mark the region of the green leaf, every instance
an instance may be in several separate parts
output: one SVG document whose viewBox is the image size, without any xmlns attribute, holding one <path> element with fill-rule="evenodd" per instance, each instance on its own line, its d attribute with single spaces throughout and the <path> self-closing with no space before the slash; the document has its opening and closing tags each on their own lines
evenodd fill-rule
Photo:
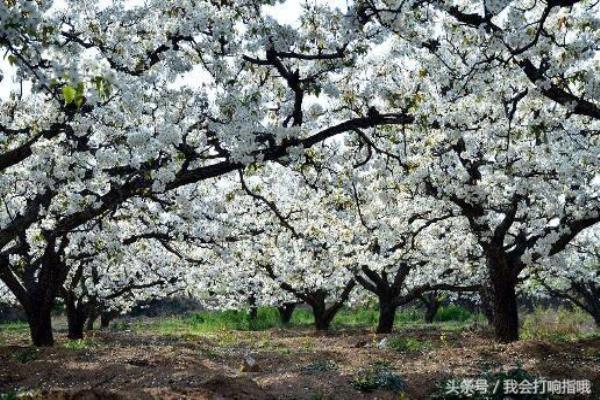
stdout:
<svg viewBox="0 0 600 400">
<path fill-rule="evenodd" d="M 75 100 L 75 105 L 76 103 L 77 108 L 80 108 L 82 105 L 84 101 L 84 97 L 80 95 L 78 95 Z"/>
<path fill-rule="evenodd" d="M 64 98 L 65 104 L 69 104 L 73 102 L 74 101 L 77 94 L 77 92 L 75 88 L 67 85 L 62 88 L 62 93 Z"/>
</svg>

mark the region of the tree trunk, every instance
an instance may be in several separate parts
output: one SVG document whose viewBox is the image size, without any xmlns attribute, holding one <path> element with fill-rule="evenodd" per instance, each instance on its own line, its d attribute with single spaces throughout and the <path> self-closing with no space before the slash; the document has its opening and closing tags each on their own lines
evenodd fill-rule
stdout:
<svg viewBox="0 0 600 400">
<path fill-rule="evenodd" d="M 249 317 L 250 321 L 256 321 L 258 316 L 258 309 L 255 295 L 253 294 L 251 295 L 250 295 L 248 299 L 249 307 Z"/>
<path fill-rule="evenodd" d="M 84 335 L 84 327 L 86 319 L 86 314 L 84 311 L 84 306 L 76 304 L 75 295 L 71 293 L 67 293 L 64 297 L 66 307 L 66 311 L 68 328 L 68 333 L 67 337 L 72 340 L 76 340 L 83 339 Z"/>
<path fill-rule="evenodd" d="M 392 302 L 379 298 L 379 318 L 376 333 L 392 333 L 396 312 L 397 306 L 392 303 Z"/>
<path fill-rule="evenodd" d="M 315 315 L 315 327 L 317 331 L 328 331 L 330 328 L 331 323 L 331 319 L 326 317 L 325 315 L 318 315 L 320 316 Z"/>
<path fill-rule="evenodd" d="M 496 339 L 502 342 L 512 342 L 519 339 L 519 325 L 518 310 L 515 283 L 509 278 L 501 276 L 496 276 L 492 283 L 493 285 L 494 302 L 493 306 L 494 312 L 494 316 L 493 323 Z"/>
<path fill-rule="evenodd" d="M 81 318 L 80 316 L 75 316 L 72 318 L 68 318 L 68 333 L 67 337 L 72 340 L 78 340 L 83 339 L 84 335 L 85 318 Z"/>
<path fill-rule="evenodd" d="M 296 306 L 296 303 L 286 303 L 278 307 L 279 314 L 280 318 L 280 322 L 284 325 L 288 325 L 291 320 L 294 311 Z"/>
<path fill-rule="evenodd" d="M 52 328 L 51 315 L 52 305 L 38 303 L 34 306 L 34 310 L 27 311 L 27 317 L 32 341 L 34 346 L 41 347 L 53 346 L 54 342 Z"/>
<path fill-rule="evenodd" d="M 323 302 L 321 302 L 310 304 L 312 308 L 314 318 L 315 328 L 318 331 L 328 331 L 333 317 L 330 313 L 327 312 L 326 307 L 323 300 Z"/>
<path fill-rule="evenodd" d="M 68 268 L 61 261 L 54 248 L 56 242 L 54 239 L 49 241 L 42 257 L 41 268 L 25 268 L 24 286 L 19 294 L 18 299 L 24 308 L 26 313 L 32 341 L 34 346 L 53 346 L 54 342 L 52 327 L 52 321 L 51 314 L 55 299 L 59 294 L 68 272 Z"/>
<path fill-rule="evenodd" d="M 595 313 L 593 316 L 593 317 L 595 324 L 596 328 L 600 328 L 600 313 Z"/>
<path fill-rule="evenodd" d="M 493 326 L 494 316 L 493 298 L 492 289 L 483 284 L 479 292 L 480 302 L 480 309 L 487 321 L 490 326 Z"/>
<path fill-rule="evenodd" d="M 432 323 L 441 305 L 441 302 L 434 296 L 433 296 L 425 300 L 424 303 L 426 308 L 425 317 L 425 322 L 428 323 Z"/>
<path fill-rule="evenodd" d="M 96 321 L 99 315 L 99 311 L 97 302 L 95 298 L 93 298 L 89 301 L 87 309 L 88 313 L 87 312 L 85 327 L 85 331 L 92 331 L 94 328 L 95 321 Z"/>
<path fill-rule="evenodd" d="M 110 323 L 114 317 L 113 313 L 111 312 L 102 312 L 100 315 L 100 325 L 101 329 L 106 329 L 109 327 Z"/>
<path fill-rule="evenodd" d="M 252 321 L 256 321 L 258 316 L 257 311 L 258 313 L 258 310 L 256 306 L 251 306 L 249 310 L 249 319 Z"/>
<path fill-rule="evenodd" d="M 87 318 L 85 328 L 86 331 L 92 331 L 94 328 L 94 324 L 98 316 L 98 314 L 96 310 L 94 310 L 90 312 Z"/>
</svg>

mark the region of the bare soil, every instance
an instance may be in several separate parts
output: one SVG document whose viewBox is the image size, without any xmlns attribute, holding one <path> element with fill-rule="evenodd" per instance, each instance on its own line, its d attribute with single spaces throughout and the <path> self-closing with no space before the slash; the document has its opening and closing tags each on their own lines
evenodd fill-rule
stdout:
<svg viewBox="0 0 600 400">
<path fill-rule="evenodd" d="M 388 348 L 379 348 L 378 344 L 384 336 L 358 329 L 342 330 L 326 335 L 318 335 L 307 329 L 272 330 L 261 332 L 224 332 L 220 334 L 163 336 L 152 333 L 125 331 L 96 331 L 83 349 L 66 348 L 64 338 L 53 348 L 35 349 L 27 346 L 27 337 L 15 336 L 1 338 L 6 345 L 0 347 L 0 393 L 12 390 L 33 390 L 31 398 L 54 399 L 292 399 L 399 399 L 398 394 L 382 391 L 362 393 L 349 383 L 358 370 L 376 361 L 385 361 L 406 380 L 408 387 L 404 399 L 426 399 L 443 379 L 450 377 L 475 376 L 482 372 L 521 365 L 528 371 L 550 379 L 589 379 L 596 388 L 600 383 L 600 339 L 589 339 L 572 342 L 521 341 L 506 345 L 494 343 L 488 334 L 482 331 L 443 332 L 437 327 L 403 330 L 399 335 L 415 338 L 425 344 L 423 349 L 403 352 Z M 317 361 L 333 360 L 338 368 L 332 371 L 310 371 L 305 367 Z M 257 361 L 258 372 L 242 372 L 243 359 L 249 355 Z"/>
</svg>

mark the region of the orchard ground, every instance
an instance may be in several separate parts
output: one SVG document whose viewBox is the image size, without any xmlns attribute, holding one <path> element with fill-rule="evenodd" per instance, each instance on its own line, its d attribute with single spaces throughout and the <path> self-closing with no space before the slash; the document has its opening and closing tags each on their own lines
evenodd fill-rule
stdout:
<svg viewBox="0 0 600 400">
<path fill-rule="evenodd" d="M 245 312 L 198 313 L 184 317 L 123 319 L 116 321 L 109 330 L 93 331 L 82 341 L 66 341 L 65 322 L 59 317 L 56 322 L 59 343 L 53 348 L 30 348 L 26 323 L 0 324 L 0 388 L 1 398 L 66 399 L 412 399 L 443 398 L 448 380 L 497 376 L 499 371 L 510 371 L 520 378 L 590 380 L 595 394 L 576 398 L 599 398 L 600 374 L 600 335 L 586 315 L 576 311 L 538 309 L 523 315 L 522 340 L 506 345 L 496 343 L 481 317 L 456 307 L 441 310 L 435 323 L 423 324 L 419 310 L 399 311 L 394 335 L 377 335 L 372 332 L 378 314 L 373 310 L 345 310 L 336 318 L 331 332 L 324 334 L 313 332 L 309 310 L 297 310 L 289 326 L 281 327 L 274 309 L 260 309 L 256 320 L 250 322 Z"/>
</svg>

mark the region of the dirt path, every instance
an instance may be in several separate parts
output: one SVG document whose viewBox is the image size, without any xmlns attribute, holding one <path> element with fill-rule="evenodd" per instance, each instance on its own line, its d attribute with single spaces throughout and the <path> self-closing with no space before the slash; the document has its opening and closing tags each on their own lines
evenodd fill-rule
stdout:
<svg viewBox="0 0 600 400">
<path fill-rule="evenodd" d="M 35 349 L 26 346 L 26 338 L 8 338 L 9 345 L 0 347 L 0 392 L 35 389 L 43 399 L 326 399 L 398 399 L 398 395 L 388 391 L 360 392 L 349 383 L 360 370 L 373 363 L 383 363 L 403 378 L 407 385 L 406 398 L 425 399 L 443 379 L 453 376 L 475 376 L 485 371 L 521 365 L 526 370 L 551 379 L 589 379 L 597 386 L 600 381 L 600 340 L 587 340 L 571 343 L 523 341 L 508 345 L 495 344 L 482 332 L 444 332 L 432 328 L 406 331 L 394 338 L 411 338 L 411 345 L 404 349 L 385 347 L 380 344 L 383 337 L 374 335 L 367 331 L 340 331 L 327 336 L 317 336 L 307 329 L 275 330 L 260 332 L 229 332 L 199 336 L 160 336 L 128 332 L 98 332 L 80 348 L 66 348 L 63 341 L 53 348 Z M 249 356 L 256 361 L 256 372 L 241 372 L 243 361 Z"/>
</svg>

